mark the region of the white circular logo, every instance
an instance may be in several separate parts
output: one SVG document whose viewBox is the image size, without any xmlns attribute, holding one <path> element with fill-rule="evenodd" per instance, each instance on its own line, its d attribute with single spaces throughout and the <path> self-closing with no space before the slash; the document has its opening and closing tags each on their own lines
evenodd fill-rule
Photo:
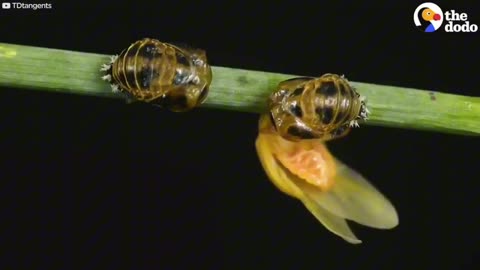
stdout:
<svg viewBox="0 0 480 270">
<path fill-rule="evenodd" d="M 414 22 L 418 29 L 424 32 L 434 32 L 440 28 L 444 20 L 444 15 L 440 7 L 432 2 L 426 2 L 419 5 L 415 10 L 413 17 Z"/>
</svg>

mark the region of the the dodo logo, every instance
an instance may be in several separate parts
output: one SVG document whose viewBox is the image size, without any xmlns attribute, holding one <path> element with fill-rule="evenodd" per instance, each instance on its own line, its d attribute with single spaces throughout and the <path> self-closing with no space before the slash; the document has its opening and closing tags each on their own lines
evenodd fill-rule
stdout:
<svg viewBox="0 0 480 270">
<path fill-rule="evenodd" d="M 442 13 L 442 9 L 436 4 L 430 2 L 426 2 L 419 5 L 415 10 L 413 17 L 414 22 L 417 28 L 423 32 L 434 32 L 440 29 L 445 19 L 446 22 L 444 29 L 445 32 L 477 32 L 478 28 L 477 24 L 471 24 L 468 20 L 468 15 L 465 13 L 459 13 L 453 9 Z"/>
<path fill-rule="evenodd" d="M 441 26 L 443 22 L 444 18 L 443 13 L 440 7 L 432 2 L 427 2 L 422 4 L 417 7 L 414 13 L 414 22 L 418 29 L 424 32 L 434 32 L 438 30 Z"/>
</svg>

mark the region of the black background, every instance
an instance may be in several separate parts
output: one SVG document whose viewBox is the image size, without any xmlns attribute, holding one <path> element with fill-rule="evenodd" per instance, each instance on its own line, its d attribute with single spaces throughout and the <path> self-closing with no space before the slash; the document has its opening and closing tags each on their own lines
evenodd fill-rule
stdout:
<svg viewBox="0 0 480 270">
<path fill-rule="evenodd" d="M 480 239 L 477 194 L 480 187 L 478 170 L 479 138 L 365 126 L 344 139 L 330 143 L 332 153 L 367 177 L 393 201 L 400 215 L 400 226 L 389 232 L 351 225 L 365 244 L 354 246 L 327 232 L 299 202 L 280 193 L 267 179 L 257 158 L 254 146 L 258 115 L 215 110 L 199 109 L 187 114 L 170 113 L 145 104 L 127 105 L 120 100 L 57 94 L 15 89 L 0 89 L 1 156 L 0 183 L 2 269 L 122 269 L 245 269 L 257 267 L 264 269 L 431 269 L 440 266 L 444 269 L 474 269 Z M 318 75 L 328 72 L 344 74 L 351 80 L 412 87 L 466 95 L 478 95 L 478 33 L 422 33 L 413 26 L 412 13 L 420 1 L 355 3 L 326 1 L 250 4 L 245 2 L 203 3 L 199 1 L 188 3 L 160 1 L 127 3 L 117 2 L 53 3 L 53 10 L 32 11 L 0 10 L 0 42 L 115 55 L 135 40 L 145 37 L 190 44 L 207 50 L 210 62 L 215 65 L 293 74 Z M 467 12 L 471 23 L 480 24 L 480 10 L 468 2 L 436 1 L 443 8 Z"/>
</svg>

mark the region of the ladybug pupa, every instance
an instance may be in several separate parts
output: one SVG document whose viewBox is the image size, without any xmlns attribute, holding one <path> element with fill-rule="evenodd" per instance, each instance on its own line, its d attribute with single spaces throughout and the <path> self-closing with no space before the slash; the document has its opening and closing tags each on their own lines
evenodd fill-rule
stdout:
<svg viewBox="0 0 480 270">
<path fill-rule="evenodd" d="M 127 99 L 147 102 L 177 112 L 188 111 L 204 102 L 207 97 L 212 78 L 211 68 L 207 61 L 206 54 L 204 50 L 177 46 L 172 44 L 161 42 L 155 39 L 145 38 L 132 44 L 118 55 L 111 58 L 111 63 L 103 65 L 100 70 L 106 72 L 102 78 L 110 83 L 114 92 L 119 92 L 125 95 Z"/>
<path fill-rule="evenodd" d="M 369 112 L 365 102 L 365 98 L 357 93 L 355 89 L 344 76 L 340 76 L 336 74 L 325 74 L 317 78 L 309 77 L 302 77 L 281 81 L 269 99 L 269 109 L 273 125 L 282 137 L 292 140 L 315 139 L 329 140 L 347 135 L 352 127 L 358 127 L 358 120 L 367 120 Z"/>
</svg>

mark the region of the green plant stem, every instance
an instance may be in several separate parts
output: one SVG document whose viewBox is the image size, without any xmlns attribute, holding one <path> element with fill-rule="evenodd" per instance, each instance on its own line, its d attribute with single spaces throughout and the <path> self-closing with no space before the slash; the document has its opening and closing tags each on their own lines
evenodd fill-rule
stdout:
<svg viewBox="0 0 480 270">
<path fill-rule="evenodd" d="M 480 135 L 480 98 L 456 95 L 431 91 L 366 83 L 352 82 L 360 94 L 367 97 L 367 104 L 371 114 L 369 120 L 363 124 L 423 130 L 469 135 Z M 109 62 L 109 56 L 105 55 L 0 43 L 0 87 L 30 89 L 46 91 L 118 98 L 120 97 L 113 93 L 108 83 L 101 80 L 102 74 L 99 69 L 102 64 Z M 213 67 L 213 80 L 208 98 L 202 106 L 210 108 L 231 110 L 243 112 L 261 113 L 266 111 L 266 101 L 268 96 L 280 81 L 296 76 L 291 75 L 221 67 Z"/>
</svg>

